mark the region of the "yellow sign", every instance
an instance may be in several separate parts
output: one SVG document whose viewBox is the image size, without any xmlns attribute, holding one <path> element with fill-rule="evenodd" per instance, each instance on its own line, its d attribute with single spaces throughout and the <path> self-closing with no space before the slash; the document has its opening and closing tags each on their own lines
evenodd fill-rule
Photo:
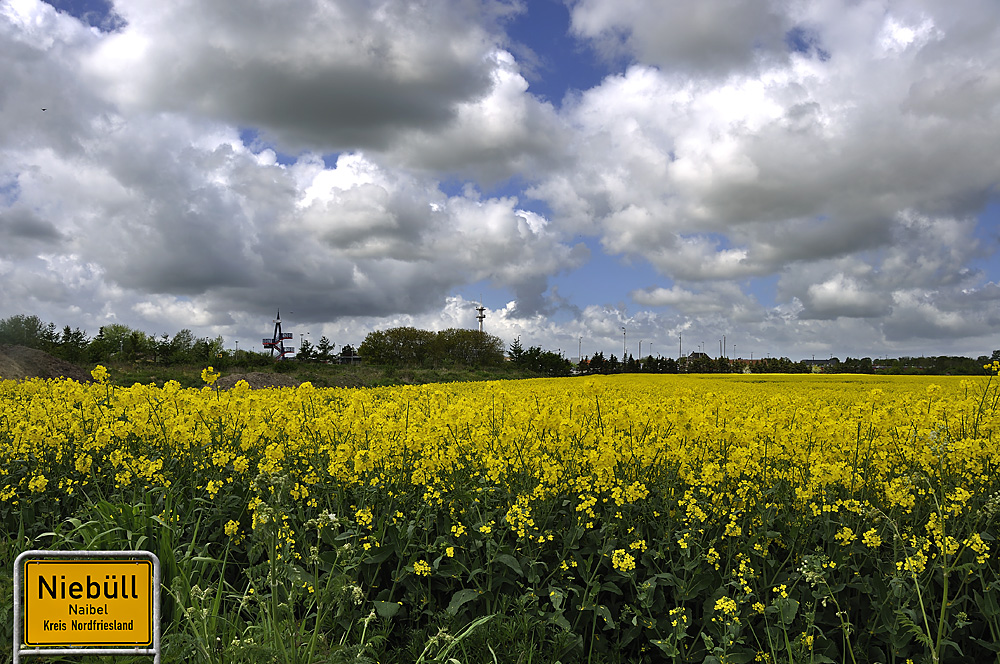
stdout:
<svg viewBox="0 0 1000 664">
<path fill-rule="evenodd" d="M 24 562 L 23 642 L 28 646 L 126 646 L 143 647 L 153 645 L 153 565 L 151 560 L 95 559 L 82 560 L 30 559 Z"/>
</svg>

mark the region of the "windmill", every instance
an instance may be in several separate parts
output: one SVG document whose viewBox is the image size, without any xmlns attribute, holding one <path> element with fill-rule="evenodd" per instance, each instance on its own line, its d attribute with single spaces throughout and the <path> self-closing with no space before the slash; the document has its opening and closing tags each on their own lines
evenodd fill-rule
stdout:
<svg viewBox="0 0 1000 664">
<path fill-rule="evenodd" d="M 275 326 L 272 338 L 264 338 L 262 341 L 264 348 L 269 348 L 271 352 L 273 358 L 276 351 L 278 359 L 284 359 L 295 351 L 293 347 L 284 345 L 284 340 L 293 338 L 293 333 L 283 333 L 281 327 L 280 310 L 278 310 L 277 315 L 273 322 Z"/>
</svg>

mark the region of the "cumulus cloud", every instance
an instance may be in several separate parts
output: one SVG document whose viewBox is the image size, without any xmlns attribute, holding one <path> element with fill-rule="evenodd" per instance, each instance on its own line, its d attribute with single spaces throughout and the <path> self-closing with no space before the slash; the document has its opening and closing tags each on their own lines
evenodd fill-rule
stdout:
<svg viewBox="0 0 1000 664">
<path fill-rule="evenodd" d="M 845 317 L 869 318 L 884 315 L 890 311 L 888 303 L 884 301 L 879 294 L 867 290 L 852 277 L 842 274 L 836 274 L 824 282 L 811 284 L 806 288 L 805 310 L 799 317 L 825 319 Z"/>
<path fill-rule="evenodd" d="M 580 0 L 572 5 L 572 29 L 575 34 L 590 41 L 595 48 L 607 57 L 628 57 L 655 65 L 665 70 L 681 71 L 685 74 L 717 74 L 754 67 L 759 61 L 783 56 L 787 32 L 793 27 L 790 16 L 780 2 L 753 0 L 687 0 L 662 4 L 651 10 L 649 4 L 640 0 Z"/>
<path fill-rule="evenodd" d="M 503 31 L 521 3 L 462 0 L 418 3 L 292 0 L 291 4 L 126 0 L 81 21 L 38 0 L 7 0 L 0 10 L 0 246 L 0 315 L 26 312 L 93 328 L 109 320 L 226 334 L 252 328 L 282 305 L 302 324 L 348 337 L 367 327 L 408 320 L 438 328 L 465 319 L 467 303 L 455 293 L 474 284 L 500 290 L 507 305 L 489 310 L 495 329 L 566 350 L 586 339 L 614 350 L 624 325 L 639 341 L 684 334 L 706 343 L 725 334 L 758 351 L 780 353 L 779 344 L 820 353 L 852 338 L 902 351 L 951 338 L 968 349 L 987 343 L 1000 315 L 991 260 L 999 245 L 981 216 L 999 184 L 1000 6 L 990 0 L 818 1 L 685 0 L 654 9 L 642 0 L 578 0 L 569 4 L 571 36 L 606 57 L 610 72 L 598 86 L 572 93 L 558 108 L 531 95 L 523 57 Z M 622 281 L 593 296 L 571 286 L 581 272 L 613 263 Z"/>
<path fill-rule="evenodd" d="M 675 284 L 671 288 L 656 287 L 634 291 L 629 295 L 639 305 L 653 307 L 670 307 L 687 316 L 723 315 L 735 321 L 746 322 L 760 319 L 763 315 L 763 310 L 755 298 L 744 293 L 738 284 L 729 282 L 708 285 L 698 290 L 691 290 Z"/>
<path fill-rule="evenodd" d="M 571 136 L 551 105 L 527 94 L 528 84 L 511 54 L 505 51 L 495 51 L 491 57 L 495 62 L 490 89 L 484 96 L 456 104 L 454 118 L 445 126 L 432 131 L 415 129 L 402 133 L 389 153 L 399 162 L 440 174 L 449 174 L 461 178 L 472 178 L 489 185 L 512 177 L 533 178 L 544 171 L 562 163 Z"/>
<path fill-rule="evenodd" d="M 489 89 L 491 65 L 488 60 L 495 39 L 479 22 L 476 2 L 385 2 L 374 8 L 363 2 L 326 2 L 298 0 L 278 6 L 267 3 L 151 2 L 147 0 L 123 0 L 115 5 L 128 27 L 103 39 L 86 60 L 86 71 L 103 84 L 116 102 L 128 108 L 190 112 L 229 123 L 260 128 L 289 150 L 384 146 L 398 129 L 443 127 L 455 114 L 455 104 L 481 96 Z"/>
<path fill-rule="evenodd" d="M 565 115 L 579 137 L 574 165 L 539 182 L 531 192 L 552 205 L 555 223 L 576 233 L 598 233 L 607 252 L 645 260 L 671 279 L 712 282 L 780 275 L 779 302 L 797 302 L 802 321 L 882 317 L 896 310 L 902 289 L 919 285 L 945 300 L 956 286 L 969 287 L 978 273 L 968 266 L 987 250 L 975 239 L 976 217 L 994 191 L 1000 172 L 993 157 L 1000 145 L 993 123 L 1000 100 L 995 78 L 1000 9 L 974 2 L 957 14 L 941 3 L 899 2 L 886 9 L 877 3 L 766 3 L 753 9 L 756 21 L 737 26 L 724 21 L 707 21 L 706 45 L 719 44 L 718 60 L 699 53 L 695 46 L 670 38 L 676 29 L 697 34 L 700 18 L 717 11 L 750 11 L 747 3 L 704 2 L 686 18 L 654 16 L 630 2 L 616 15 L 609 3 L 591 0 L 573 4 L 574 30 L 587 38 L 626 49 L 638 63 L 578 96 Z M 658 290 L 632 295 L 639 303 L 679 305 L 681 292 Z M 866 274 L 837 271 L 841 262 L 875 267 Z M 764 36 L 753 56 L 744 52 L 754 35 Z"/>
</svg>

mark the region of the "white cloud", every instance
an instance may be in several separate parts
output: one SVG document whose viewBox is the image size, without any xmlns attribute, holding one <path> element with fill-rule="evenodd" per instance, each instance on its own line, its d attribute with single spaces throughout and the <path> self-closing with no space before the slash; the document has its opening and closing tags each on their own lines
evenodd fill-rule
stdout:
<svg viewBox="0 0 1000 664">
<path fill-rule="evenodd" d="M 609 56 L 628 55 L 663 68 L 702 73 L 714 73 L 753 66 L 758 60 L 778 56 L 782 52 L 785 31 L 790 27 L 788 17 L 777 2 L 769 0 L 688 0 L 663 3 L 653 8 L 641 0 L 580 0 L 572 5 L 572 29 L 577 35 L 591 40 L 597 49 Z"/>
<path fill-rule="evenodd" d="M 516 175 L 529 178 L 561 162 L 570 136 L 550 104 L 540 101 L 527 93 L 528 85 L 512 56 L 505 51 L 495 51 L 490 58 L 494 62 L 491 87 L 485 95 L 456 104 L 454 118 L 444 126 L 433 130 L 414 129 L 401 134 L 389 153 L 397 162 L 441 174 L 452 174 L 461 178 L 473 177 L 487 184 L 498 182 Z"/>
<path fill-rule="evenodd" d="M 890 311 L 888 304 L 879 294 L 865 290 L 856 280 L 839 272 L 824 282 L 811 284 L 806 290 L 806 298 L 804 302 L 807 310 L 799 317 L 826 319 L 845 317 L 869 318 L 884 315 Z"/>
<path fill-rule="evenodd" d="M 502 290 L 505 306 L 489 310 L 495 329 L 550 347 L 575 348 L 581 337 L 615 351 L 623 325 L 646 342 L 684 333 L 710 346 L 725 333 L 759 352 L 782 352 L 779 346 L 821 352 L 846 342 L 906 351 L 927 343 L 969 350 L 989 343 L 1000 314 L 989 264 L 998 243 L 978 218 L 999 183 L 1000 7 L 992 0 L 798 1 L 692 0 L 657 8 L 640 0 L 571 2 L 572 34 L 607 55 L 614 74 L 554 107 L 530 95 L 523 62 L 505 48 L 507 19 L 520 5 L 463 0 L 432 3 L 295 0 L 286 5 L 122 0 L 105 33 L 35 0 L 0 2 L 0 243 L 0 316 L 26 312 L 94 329 L 108 319 L 160 327 L 199 326 L 205 333 L 245 334 L 282 304 L 304 325 L 363 338 L 363 327 L 405 320 L 438 328 L 466 320 L 466 302 L 455 293 L 475 284 Z M 572 288 L 574 273 L 615 262 L 629 281 L 592 295 Z M 629 295 L 639 310 L 601 305 Z"/>
<path fill-rule="evenodd" d="M 374 8 L 366 2 L 321 2 L 317 0 L 294 0 L 282 4 L 179 1 L 121 0 L 114 5 L 128 26 L 104 38 L 86 60 L 86 71 L 104 86 L 114 100 L 125 108 L 190 113 L 234 124 L 261 128 L 288 150 L 386 146 L 396 132 L 411 128 L 440 128 L 454 117 L 456 104 L 476 98 L 489 89 L 494 38 L 482 21 L 485 10 L 475 2 L 385 2 Z"/>
</svg>

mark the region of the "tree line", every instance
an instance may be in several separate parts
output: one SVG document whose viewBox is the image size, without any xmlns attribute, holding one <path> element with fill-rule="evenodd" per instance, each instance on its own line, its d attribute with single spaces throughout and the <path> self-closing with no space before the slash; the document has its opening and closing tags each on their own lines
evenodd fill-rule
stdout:
<svg viewBox="0 0 1000 664">
<path fill-rule="evenodd" d="M 245 365 L 260 366 L 270 361 L 269 354 L 252 351 L 241 351 L 237 354 L 224 348 L 223 337 L 196 337 L 190 329 L 182 329 L 172 335 L 166 333 L 156 336 L 123 324 L 113 323 L 100 327 L 97 334 L 91 338 L 85 330 L 64 326 L 60 331 L 54 323 L 42 321 L 38 316 L 19 314 L 0 320 L 0 344 L 17 345 L 38 349 L 75 364 L 94 364 L 104 362 L 147 362 L 165 365 L 196 364 L 224 366 L 231 362 Z"/>
<path fill-rule="evenodd" d="M 821 372 L 826 373 L 847 373 L 905 375 L 982 375 L 985 371 L 983 365 L 1000 359 L 1000 350 L 995 350 L 991 357 L 983 356 L 976 358 L 953 356 L 907 357 L 891 359 L 853 358 L 849 357 L 842 361 L 835 357 L 819 361 L 804 360 L 796 362 L 786 357 L 750 360 L 721 357 L 715 358 L 702 354 L 675 359 L 650 356 L 637 360 L 630 354 L 623 362 L 613 354 L 607 358 L 600 352 L 580 362 L 579 370 L 585 373 L 799 373 Z"/>
<path fill-rule="evenodd" d="M 483 368 L 496 367 L 509 363 L 520 369 L 544 376 L 564 376 L 573 373 L 806 373 L 810 372 L 954 375 L 983 375 L 983 365 L 1000 359 L 1000 350 L 994 350 L 990 357 L 930 356 L 875 359 L 868 357 L 794 362 L 786 357 L 753 359 L 713 358 L 701 353 L 678 359 L 648 356 L 637 360 L 630 354 L 622 360 L 599 352 L 574 365 L 562 355 L 536 346 L 524 347 L 518 337 L 508 347 L 495 335 L 468 329 L 451 329 L 435 332 L 406 326 L 370 332 L 357 350 L 346 344 L 338 354 L 333 343 L 324 336 L 314 345 L 303 338 L 295 359 L 307 362 L 338 362 L 362 360 L 366 363 L 394 367 L 425 367 L 453 365 Z M 157 336 L 116 322 L 101 327 L 92 338 L 83 329 L 66 326 L 60 329 L 34 315 L 19 314 L 0 320 L 0 344 L 33 347 L 79 365 L 113 361 L 148 362 L 166 365 L 183 364 L 262 366 L 274 360 L 268 352 L 225 350 L 223 337 L 196 337 L 190 329 Z"/>
</svg>

